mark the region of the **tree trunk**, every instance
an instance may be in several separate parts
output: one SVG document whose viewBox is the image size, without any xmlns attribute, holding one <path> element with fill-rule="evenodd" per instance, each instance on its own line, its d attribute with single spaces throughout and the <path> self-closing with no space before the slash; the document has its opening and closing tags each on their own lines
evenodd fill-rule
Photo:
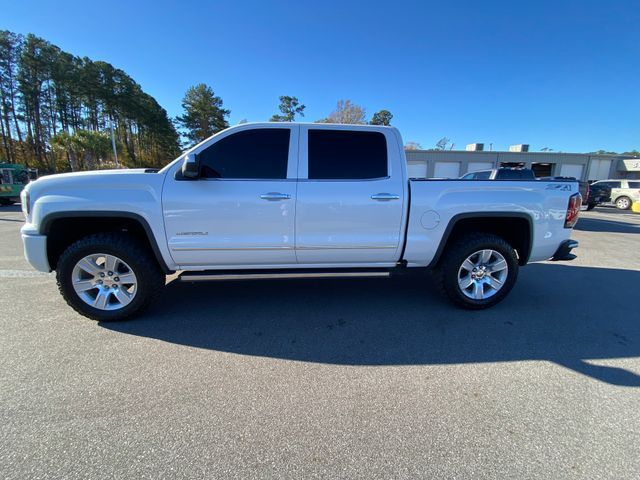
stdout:
<svg viewBox="0 0 640 480">
<path fill-rule="evenodd" d="M 89 152 L 88 151 L 84 153 L 84 158 L 85 168 L 88 170 L 94 170 L 96 169 L 96 165 L 94 156 Z"/>
<path fill-rule="evenodd" d="M 9 163 L 15 163 L 15 157 L 14 159 L 12 137 L 8 112 L 8 105 L 5 92 L 1 87 L 0 90 L 0 111 L 1 115 L 0 124 L 2 127 L 3 145 L 5 152 L 6 158 Z"/>
<path fill-rule="evenodd" d="M 23 141 L 22 135 L 15 108 L 15 89 L 13 83 L 13 79 L 11 76 L 10 81 L 10 87 L 9 92 L 10 106 L 15 128 L 18 140 L 22 154 L 22 160 L 27 167 L 28 165 L 28 161 L 24 142 Z"/>
<path fill-rule="evenodd" d="M 9 146 L 9 140 L 6 134 L 5 135 L 5 130 L 4 123 L 0 121 L 0 134 L 2 137 L 3 148 L 5 153 L 6 158 L 6 162 L 13 163 L 12 161 L 11 154 Z"/>
<path fill-rule="evenodd" d="M 71 151 L 67 152 L 67 155 L 71 171 L 74 172 L 79 170 L 79 167 L 77 158 L 75 152 L 71 150 Z"/>
</svg>

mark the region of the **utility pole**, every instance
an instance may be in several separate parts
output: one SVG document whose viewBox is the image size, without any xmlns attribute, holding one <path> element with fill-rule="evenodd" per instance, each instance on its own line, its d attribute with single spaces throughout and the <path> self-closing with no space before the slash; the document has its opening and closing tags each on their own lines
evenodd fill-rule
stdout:
<svg viewBox="0 0 640 480">
<path fill-rule="evenodd" d="M 115 140 L 113 125 L 113 121 L 114 120 L 110 119 L 110 130 L 112 145 L 114 157 L 114 160 L 117 167 L 119 167 L 119 163 L 118 162 L 116 145 Z"/>
</svg>

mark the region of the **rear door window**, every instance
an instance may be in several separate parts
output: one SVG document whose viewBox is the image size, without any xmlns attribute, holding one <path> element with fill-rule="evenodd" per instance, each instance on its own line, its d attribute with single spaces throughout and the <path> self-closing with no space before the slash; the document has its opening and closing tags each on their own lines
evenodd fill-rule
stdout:
<svg viewBox="0 0 640 480">
<path fill-rule="evenodd" d="M 388 176 L 387 142 L 384 134 L 380 132 L 374 132 L 339 130 L 311 129 L 308 132 L 308 178 L 324 180 L 358 180 L 383 178 Z"/>
</svg>

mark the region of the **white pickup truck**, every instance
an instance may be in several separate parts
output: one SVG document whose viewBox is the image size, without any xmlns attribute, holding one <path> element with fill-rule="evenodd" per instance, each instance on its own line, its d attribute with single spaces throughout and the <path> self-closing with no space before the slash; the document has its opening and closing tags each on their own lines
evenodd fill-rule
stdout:
<svg viewBox="0 0 640 480">
<path fill-rule="evenodd" d="M 39 271 L 56 271 L 60 291 L 70 306 L 89 318 L 106 321 L 127 318 L 152 302 L 165 285 L 165 275 L 181 271 L 179 279 L 188 281 L 343 276 L 384 276 L 418 266 L 435 271 L 440 286 L 456 304 L 472 309 L 486 308 L 500 302 L 514 286 L 520 265 L 549 259 L 568 260 L 577 243 L 569 238 L 582 204 L 576 181 L 481 181 L 408 179 L 402 139 L 395 127 L 283 123 L 259 123 L 234 126 L 207 139 L 159 171 L 142 169 L 86 172 L 46 176 L 26 186 L 21 199 L 27 223 L 21 229 L 26 259 Z"/>
</svg>

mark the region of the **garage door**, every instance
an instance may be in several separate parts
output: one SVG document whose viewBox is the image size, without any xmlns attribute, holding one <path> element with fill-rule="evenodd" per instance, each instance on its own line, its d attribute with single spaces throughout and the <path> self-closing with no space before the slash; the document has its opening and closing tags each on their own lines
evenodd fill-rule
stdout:
<svg viewBox="0 0 640 480">
<path fill-rule="evenodd" d="M 583 165 L 575 164 L 563 164 L 560 169 L 560 176 L 567 177 L 572 177 L 581 180 L 583 175 L 584 167 Z"/>
<path fill-rule="evenodd" d="M 465 173 L 468 173 L 481 170 L 486 170 L 493 169 L 494 167 L 494 163 L 492 162 L 469 162 L 467 172 Z"/>
<path fill-rule="evenodd" d="M 407 166 L 408 178 L 427 178 L 427 161 L 408 161 Z"/>
<path fill-rule="evenodd" d="M 434 170 L 434 178 L 458 178 L 460 175 L 460 162 L 436 162 Z"/>
<path fill-rule="evenodd" d="M 608 179 L 611 166 L 611 160 L 592 159 L 589 170 L 588 180 L 595 180 Z"/>
</svg>

